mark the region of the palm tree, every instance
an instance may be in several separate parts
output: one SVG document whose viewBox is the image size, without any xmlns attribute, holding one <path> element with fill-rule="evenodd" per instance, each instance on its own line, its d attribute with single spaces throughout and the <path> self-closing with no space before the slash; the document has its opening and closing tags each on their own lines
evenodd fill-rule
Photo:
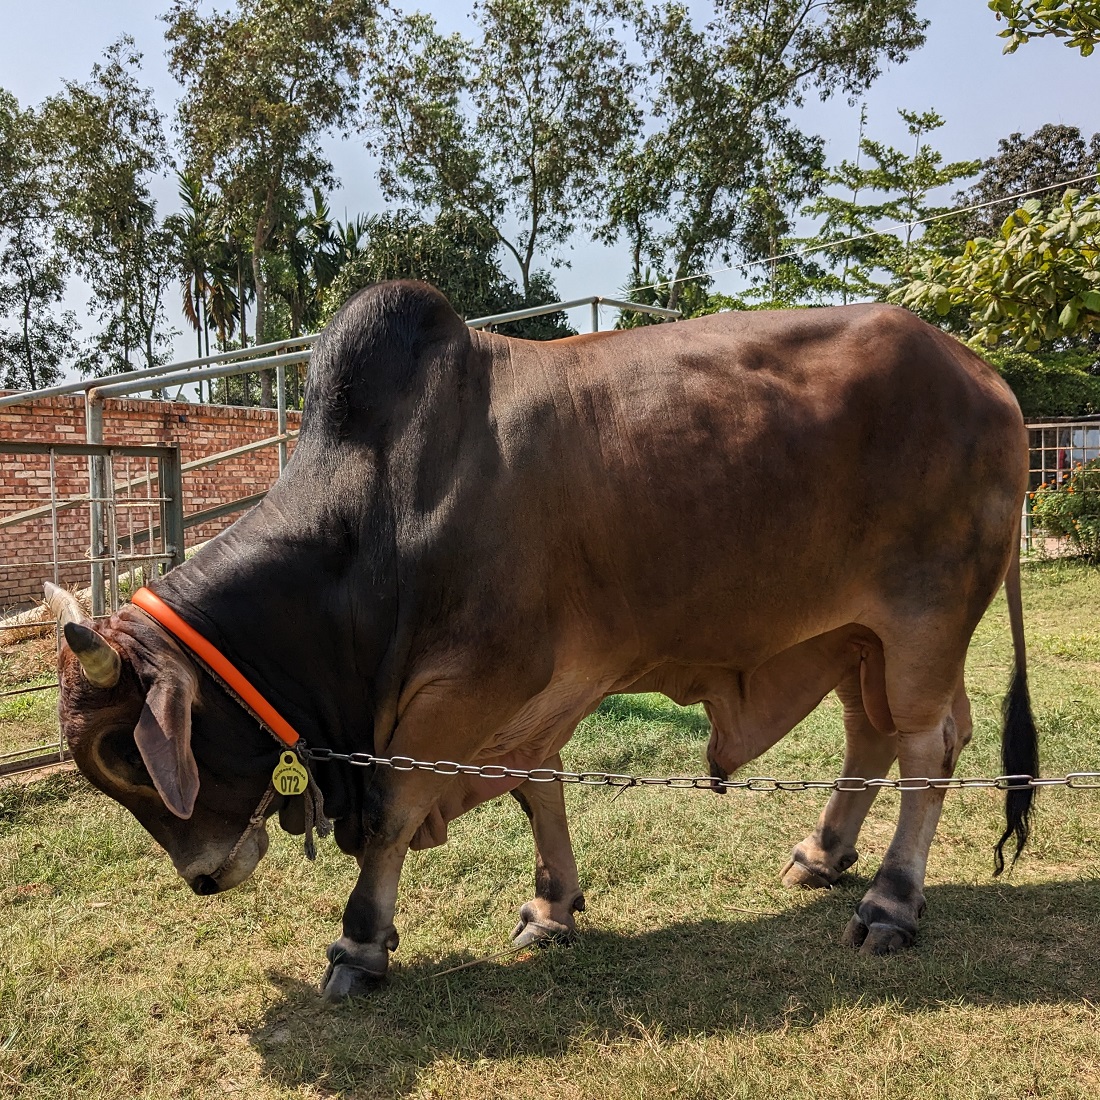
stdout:
<svg viewBox="0 0 1100 1100">
<path fill-rule="evenodd" d="M 295 210 L 286 212 L 275 234 L 275 244 L 284 270 L 278 286 L 272 287 L 286 303 L 290 316 L 290 336 L 297 336 L 316 319 L 318 297 L 321 289 L 331 280 L 334 250 L 333 228 L 328 207 L 318 189 L 312 189 L 313 207 L 301 205 Z"/>
<path fill-rule="evenodd" d="M 363 240 L 368 236 L 374 220 L 366 215 L 360 214 L 353 220 L 346 223 L 336 221 L 334 234 L 338 249 L 338 269 L 364 254 Z"/>
<path fill-rule="evenodd" d="M 203 357 L 203 335 L 207 328 L 205 305 L 209 292 L 209 270 L 213 242 L 210 223 L 213 201 L 205 189 L 202 179 L 192 170 L 177 172 L 178 191 L 183 207 L 183 212 L 168 219 L 168 227 L 174 236 L 178 253 L 178 261 L 183 283 L 183 312 L 188 322 L 196 331 L 198 356 Z M 208 331 L 206 354 L 209 354 Z"/>
</svg>

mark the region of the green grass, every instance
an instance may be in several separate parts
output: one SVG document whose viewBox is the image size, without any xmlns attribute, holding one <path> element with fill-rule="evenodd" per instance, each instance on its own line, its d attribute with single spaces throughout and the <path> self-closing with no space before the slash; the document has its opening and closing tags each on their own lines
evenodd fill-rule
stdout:
<svg viewBox="0 0 1100 1100">
<path fill-rule="evenodd" d="M 442 978 L 437 972 L 503 949 L 517 907 L 531 895 L 531 850 L 527 822 L 511 799 L 498 800 L 453 823 L 447 847 L 409 856 L 396 918 L 403 937 L 389 982 L 368 999 L 333 1007 L 320 1002 L 315 986 L 354 875 L 354 864 L 327 843 L 313 866 L 302 860 L 299 841 L 274 831 L 272 849 L 250 882 L 222 897 L 198 898 L 177 878 L 163 854 L 121 808 L 68 773 L 0 792 L 0 1093 L 40 1100 L 68 1097 L 511 1097 L 690 1098 L 1081 1097 L 1100 1089 L 1100 895 L 1095 848 L 1100 831 L 1100 792 L 1042 791 L 1034 841 L 1010 877 L 991 879 L 991 848 L 1001 827 L 1001 799 L 986 791 L 949 793 L 929 867 L 926 915 L 916 949 L 893 958 L 865 960 L 838 945 L 841 931 L 891 837 L 898 796 L 883 793 L 868 818 L 858 866 L 830 893 L 790 892 L 778 886 L 778 871 L 822 808 L 821 794 L 744 794 L 567 788 L 566 795 L 588 906 L 576 946 L 504 957 Z M 1027 569 L 1024 587 L 1032 686 L 1047 773 L 1100 768 L 1100 571 L 1057 560 Z M 707 728 L 700 712 L 648 696 L 607 700 L 565 750 L 567 767 L 692 774 L 701 770 Z M 997 601 L 976 636 L 967 673 L 976 711 L 975 741 L 964 755 L 959 774 L 997 774 L 1000 701 L 1009 676 L 1011 648 L 1003 601 Z M 843 753 L 839 708 L 832 699 L 747 772 L 788 777 L 835 776 Z"/>
<path fill-rule="evenodd" d="M 43 744 L 57 745 L 59 735 L 57 719 L 57 690 L 49 690 L 0 697 L 0 754 L 24 750 Z M 56 683 L 55 648 L 52 638 L 36 639 L 0 648 L 0 691 L 11 690 Z"/>
</svg>

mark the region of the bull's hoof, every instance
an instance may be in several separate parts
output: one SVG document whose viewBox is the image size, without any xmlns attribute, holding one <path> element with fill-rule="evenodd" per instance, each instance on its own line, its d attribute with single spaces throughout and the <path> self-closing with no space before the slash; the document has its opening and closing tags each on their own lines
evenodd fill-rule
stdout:
<svg viewBox="0 0 1100 1100">
<path fill-rule="evenodd" d="M 897 953 L 911 947 L 915 940 L 915 929 L 906 928 L 884 922 L 876 922 L 866 925 L 857 913 L 849 921 L 842 938 L 843 944 L 859 951 L 863 956 L 883 956 Z"/>
<path fill-rule="evenodd" d="M 510 935 L 513 943 L 516 947 L 561 945 L 573 942 L 576 937 L 576 930 L 571 911 L 567 916 L 567 921 L 560 921 L 539 910 L 548 907 L 546 903 L 537 901 L 524 904 L 520 911 L 520 919 Z M 584 905 L 583 896 L 579 896 L 572 906 L 572 911 L 583 911 Z"/>
<path fill-rule="evenodd" d="M 344 964 L 329 964 L 321 983 L 321 993 L 327 1002 L 339 1002 L 352 997 L 366 996 L 379 986 L 385 975 L 366 971 L 356 966 Z"/>
<path fill-rule="evenodd" d="M 908 948 L 915 942 L 919 923 L 925 909 L 925 900 L 921 883 L 903 868 L 889 866 L 884 863 L 877 872 L 866 895 L 862 898 L 843 935 L 843 942 L 866 956 L 878 956 L 892 954 Z"/>
<path fill-rule="evenodd" d="M 366 995 L 373 991 L 384 978 L 387 972 L 389 951 L 387 945 L 371 944 L 359 944 L 343 936 L 327 949 L 329 965 L 322 979 L 320 989 L 326 1001 L 335 1002 L 351 997 Z M 390 938 L 396 942 L 396 933 Z"/>
<path fill-rule="evenodd" d="M 793 859 L 788 862 L 782 873 L 782 884 L 789 888 L 829 889 L 837 879 L 831 876 L 823 869 L 815 870 Z"/>
<path fill-rule="evenodd" d="M 794 851 L 791 859 L 782 871 L 782 885 L 791 888 L 829 889 L 839 880 L 841 875 L 857 861 L 858 855 L 854 849 L 848 849 L 831 856 L 822 853 L 827 858 L 817 859 L 808 856 L 799 845 Z"/>
</svg>

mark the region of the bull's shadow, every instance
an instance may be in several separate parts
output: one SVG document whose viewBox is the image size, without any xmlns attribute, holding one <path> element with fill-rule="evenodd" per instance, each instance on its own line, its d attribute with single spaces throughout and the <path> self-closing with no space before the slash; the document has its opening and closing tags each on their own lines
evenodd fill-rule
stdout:
<svg viewBox="0 0 1100 1100">
<path fill-rule="evenodd" d="M 1100 970 L 1095 966 L 1096 934 L 1100 921 L 1100 880 L 1021 886 L 1007 884 L 931 886 L 927 891 L 928 909 L 915 950 L 888 958 L 863 958 L 839 944 L 839 933 L 868 882 L 852 875 L 826 895 L 793 895 L 789 912 L 755 916 L 738 913 L 664 925 L 641 935 L 625 935 L 587 927 L 575 946 L 525 954 L 507 963 L 492 962 L 438 978 L 437 972 L 473 960 L 472 954 L 395 966 L 391 979 L 370 997 L 332 1007 L 321 1002 L 315 986 L 271 976 L 280 993 L 251 1039 L 272 1079 L 289 1088 L 307 1085 L 396 1097 L 414 1090 L 419 1068 L 443 1057 L 466 1061 L 521 1056 L 560 1057 L 578 1037 L 614 1039 L 657 1027 L 665 1038 L 808 1025 L 845 1004 L 890 1003 L 892 1011 L 917 1013 L 960 1002 L 991 1006 L 1092 1001 L 1100 997 Z"/>
</svg>

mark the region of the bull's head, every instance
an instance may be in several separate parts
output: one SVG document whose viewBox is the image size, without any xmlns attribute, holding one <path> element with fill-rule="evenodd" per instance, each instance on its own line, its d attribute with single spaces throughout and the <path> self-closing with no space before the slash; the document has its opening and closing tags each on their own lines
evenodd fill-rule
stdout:
<svg viewBox="0 0 1100 1100">
<path fill-rule="evenodd" d="M 197 894 L 211 894 L 227 889 L 247 879 L 268 848 L 266 828 L 253 829 L 229 864 L 227 858 L 246 830 L 278 755 L 275 745 L 213 679 L 198 668 L 161 626 L 136 608 L 125 607 L 98 628 L 85 616 L 76 599 L 56 585 L 46 584 L 46 598 L 60 625 L 59 672 L 59 712 L 61 727 L 76 764 L 93 785 L 125 806 L 166 850 L 178 872 Z"/>
</svg>

